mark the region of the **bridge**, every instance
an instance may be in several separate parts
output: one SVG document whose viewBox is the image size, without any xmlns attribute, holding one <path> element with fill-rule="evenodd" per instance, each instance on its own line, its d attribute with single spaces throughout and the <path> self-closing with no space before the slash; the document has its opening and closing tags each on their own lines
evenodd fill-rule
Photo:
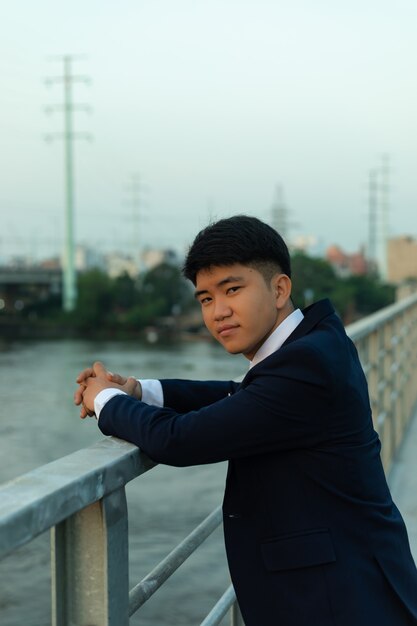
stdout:
<svg viewBox="0 0 417 626">
<path fill-rule="evenodd" d="M 138 583 L 129 590 L 126 484 L 153 469 L 153 463 L 135 446 L 114 438 L 108 438 L 92 446 L 37 469 L 0 487 L 0 558 L 10 554 L 42 533 L 51 532 L 52 626 L 128 626 L 129 619 L 161 586 L 221 523 L 220 506 L 216 509 Z M 415 556 L 417 552 L 416 462 L 417 455 L 417 294 L 349 326 L 346 330 L 356 345 L 368 379 L 375 426 L 382 440 L 383 462 L 389 477 L 394 497 L 405 517 Z M 244 626 L 233 590 L 230 586 L 199 626 L 214 626 L 220 623 L 229 611 L 232 626 Z"/>
<path fill-rule="evenodd" d="M 0 267 L 0 298 L 2 305 L 0 308 L 6 312 L 20 310 L 28 303 L 47 297 L 51 294 L 60 294 L 62 287 L 62 269 L 51 269 L 35 266 L 29 267 Z"/>
</svg>

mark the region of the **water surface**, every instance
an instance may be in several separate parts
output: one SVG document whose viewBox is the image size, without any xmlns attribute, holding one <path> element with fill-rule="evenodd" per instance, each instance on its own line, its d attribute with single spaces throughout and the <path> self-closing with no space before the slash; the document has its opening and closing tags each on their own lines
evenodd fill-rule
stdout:
<svg viewBox="0 0 417 626">
<path fill-rule="evenodd" d="M 239 377 L 248 365 L 243 357 L 233 357 L 225 353 L 220 346 L 207 342 L 196 342 L 165 346 L 123 342 L 66 341 L 55 341 L 5 344 L 0 351 L 0 392 L 2 400 L 0 414 L 0 483 L 8 481 L 32 469 L 99 441 L 102 437 L 94 419 L 78 420 L 78 408 L 73 405 L 74 380 L 79 371 L 97 359 L 103 361 L 112 371 L 139 377 L 176 377 L 198 379 L 229 379 Z M 221 503 L 225 476 L 225 463 L 191 468 L 157 467 L 128 485 L 130 569 L 131 587 L 135 584 L 216 506 Z M 131 620 L 131 626 L 190 626 L 199 623 L 229 583 L 221 530 L 217 530 L 207 542 Z M 0 626 L 50 626 L 50 609 L 49 532 L 40 537 L 0 562 Z"/>
</svg>

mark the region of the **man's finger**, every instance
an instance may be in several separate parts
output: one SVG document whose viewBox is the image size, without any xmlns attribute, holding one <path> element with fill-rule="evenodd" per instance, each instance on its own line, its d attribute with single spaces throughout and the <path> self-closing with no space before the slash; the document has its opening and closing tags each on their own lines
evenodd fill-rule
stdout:
<svg viewBox="0 0 417 626">
<path fill-rule="evenodd" d="M 107 376 L 107 371 L 102 362 L 98 361 L 96 361 L 93 365 L 93 371 L 95 376 Z"/>
<path fill-rule="evenodd" d="M 88 409 L 88 407 L 83 403 L 82 407 L 86 415 L 86 416 L 91 417 L 95 416 L 95 412 L 92 410 Z"/>
<path fill-rule="evenodd" d="M 74 397 L 74 402 L 76 405 L 80 405 L 82 403 L 83 393 L 85 389 L 85 385 L 81 385 L 81 383 L 76 391 L 75 390 Z"/>
<path fill-rule="evenodd" d="M 92 367 L 90 367 L 83 370 L 83 371 L 79 373 L 76 379 L 76 382 L 79 383 L 83 382 L 85 380 L 91 376 L 95 376 L 95 374 Z"/>
<path fill-rule="evenodd" d="M 123 386 L 126 393 L 132 396 L 136 396 L 135 392 L 138 385 L 139 384 L 137 380 L 133 377 L 129 377 Z"/>
<path fill-rule="evenodd" d="M 124 385 L 127 381 L 127 378 L 122 376 L 118 374 L 114 374 L 110 372 L 107 372 L 107 376 L 108 380 L 115 383 L 120 385 Z"/>
</svg>

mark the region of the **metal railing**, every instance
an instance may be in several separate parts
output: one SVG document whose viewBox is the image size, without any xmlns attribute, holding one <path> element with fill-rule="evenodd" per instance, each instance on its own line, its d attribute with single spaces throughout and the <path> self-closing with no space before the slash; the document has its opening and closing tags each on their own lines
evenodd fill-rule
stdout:
<svg viewBox="0 0 417 626">
<path fill-rule="evenodd" d="M 136 586 L 129 591 L 128 568 L 128 515 L 124 485 L 153 467 L 153 463 L 135 446 L 114 438 L 108 438 L 92 446 L 34 470 L 0 487 L 0 559 L 51 528 L 52 618 L 52 626 L 127 626 L 131 615 L 144 604 L 213 531 L 221 522 L 220 506 L 213 512 Z M 417 296 L 413 296 L 349 326 L 347 331 L 357 346 L 368 380 L 376 427 L 383 441 L 383 461 L 388 467 L 402 438 L 417 399 Z M 233 626 L 244 626 L 233 588 L 229 588 L 199 626 L 214 626 L 220 623 L 229 610 Z"/>
<path fill-rule="evenodd" d="M 387 472 L 403 437 L 404 433 L 417 401 L 417 295 L 415 294 L 403 300 L 387 307 L 347 327 L 347 332 L 356 345 L 367 379 L 375 428 L 378 432 L 382 442 L 382 459 Z"/>
<path fill-rule="evenodd" d="M 52 626 L 127 626 L 130 618 L 222 522 L 221 507 L 217 508 L 137 585 L 129 592 L 128 571 L 128 516 L 125 487 L 128 482 L 150 470 L 154 465 L 136 446 L 112 437 L 36 469 L 0 487 L 0 559 L 49 529 L 51 536 Z M 231 625 L 243 626 L 233 589 L 229 588 L 203 622 L 204 626 L 214 626 L 220 623 L 227 611 L 231 610 Z"/>
</svg>

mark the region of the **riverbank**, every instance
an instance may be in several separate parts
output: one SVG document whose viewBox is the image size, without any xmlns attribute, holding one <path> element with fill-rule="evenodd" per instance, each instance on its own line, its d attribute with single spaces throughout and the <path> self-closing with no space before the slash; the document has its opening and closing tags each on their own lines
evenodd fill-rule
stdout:
<svg viewBox="0 0 417 626">
<path fill-rule="evenodd" d="M 136 329 L 115 323 L 114 326 L 97 326 L 82 328 L 72 319 L 42 319 L 26 317 L 15 315 L 0 315 L 0 340 L 43 340 L 80 339 L 128 341 L 133 340 L 143 341 L 147 343 L 189 341 L 206 341 L 212 339 L 202 322 L 196 323 L 194 318 L 190 324 L 188 317 L 174 318 L 166 318 L 156 321 L 153 325 Z"/>
</svg>

